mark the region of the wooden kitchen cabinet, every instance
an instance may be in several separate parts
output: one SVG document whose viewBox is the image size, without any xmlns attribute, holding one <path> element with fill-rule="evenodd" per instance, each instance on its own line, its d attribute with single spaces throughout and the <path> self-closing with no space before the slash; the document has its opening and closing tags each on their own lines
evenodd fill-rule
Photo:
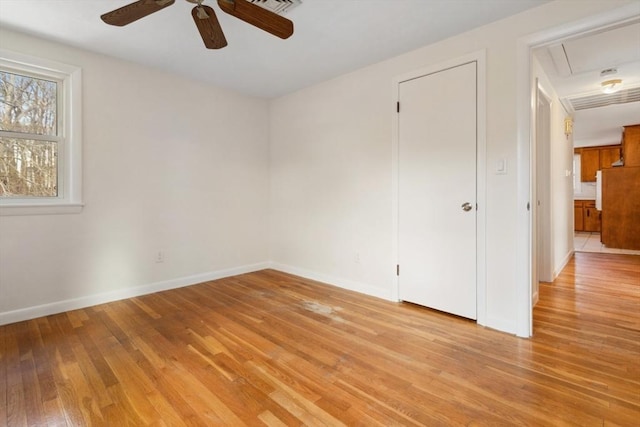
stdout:
<svg viewBox="0 0 640 427">
<path fill-rule="evenodd" d="M 629 126 L 625 126 L 623 132 L 622 141 L 624 164 L 625 167 L 636 167 L 640 166 L 640 124 Z"/>
<path fill-rule="evenodd" d="M 612 168 L 611 164 L 621 159 L 622 153 L 622 145 L 609 145 L 607 146 L 600 146 L 576 148 L 574 151 L 575 154 L 580 154 L 581 158 L 581 182 L 596 182 L 596 172 L 603 169 Z"/>
<path fill-rule="evenodd" d="M 600 168 L 600 148 L 591 148 L 585 149 L 583 148 L 581 152 L 581 182 L 596 182 L 596 173 Z"/>
<path fill-rule="evenodd" d="M 584 222 L 584 231 L 591 232 L 601 232 L 601 216 L 600 211 L 597 210 L 595 206 L 595 201 L 589 201 L 584 203 L 584 216 L 583 214 Z"/>
<path fill-rule="evenodd" d="M 600 170 L 611 168 L 612 163 L 620 160 L 621 156 L 621 146 L 616 146 L 612 147 L 604 147 L 599 150 L 599 154 Z"/>
<path fill-rule="evenodd" d="M 601 232 L 601 212 L 596 209 L 594 200 L 574 200 L 574 227 L 575 231 L 596 232 Z"/>
<path fill-rule="evenodd" d="M 575 231 L 584 231 L 584 226 L 583 205 L 583 200 L 574 200 L 574 227 Z"/>
</svg>

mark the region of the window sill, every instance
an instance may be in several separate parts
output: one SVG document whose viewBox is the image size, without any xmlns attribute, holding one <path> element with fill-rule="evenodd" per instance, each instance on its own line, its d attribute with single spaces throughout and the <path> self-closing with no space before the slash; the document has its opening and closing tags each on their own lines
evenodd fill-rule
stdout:
<svg viewBox="0 0 640 427">
<path fill-rule="evenodd" d="M 76 203 L 70 203 L 68 204 L 28 204 L 22 205 L 18 204 L 8 205 L 4 205 L 0 204 L 0 216 L 15 216 L 38 215 L 72 214 L 76 214 L 81 212 L 84 204 Z"/>
</svg>

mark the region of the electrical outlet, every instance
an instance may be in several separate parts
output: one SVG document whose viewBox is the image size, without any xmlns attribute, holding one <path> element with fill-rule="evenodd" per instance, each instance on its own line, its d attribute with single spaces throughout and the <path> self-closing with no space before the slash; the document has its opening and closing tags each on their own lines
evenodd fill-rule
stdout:
<svg viewBox="0 0 640 427">
<path fill-rule="evenodd" d="M 358 252 L 356 252 L 354 258 L 354 262 L 358 264 L 359 264 L 361 260 L 360 257 L 360 253 Z"/>
<path fill-rule="evenodd" d="M 163 263 L 164 261 L 164 254 L 162 251 L 158 251 L 155 258 L 155 262 L 158 263 Z"/>
</svg>

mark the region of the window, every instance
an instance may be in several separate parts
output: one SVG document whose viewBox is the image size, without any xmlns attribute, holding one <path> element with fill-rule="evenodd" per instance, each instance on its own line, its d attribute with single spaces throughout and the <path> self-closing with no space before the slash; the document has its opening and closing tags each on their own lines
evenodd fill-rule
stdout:
<svg viewBox="0 0 640 427">
<path fill-rule="evenodd" d="M 81 208 L 81 117 L 80 104 L 81 72 L 79 68 L 31 57 L 0 49 L 0 215 L 63 213 L 78 212 Z"/>
</svg>

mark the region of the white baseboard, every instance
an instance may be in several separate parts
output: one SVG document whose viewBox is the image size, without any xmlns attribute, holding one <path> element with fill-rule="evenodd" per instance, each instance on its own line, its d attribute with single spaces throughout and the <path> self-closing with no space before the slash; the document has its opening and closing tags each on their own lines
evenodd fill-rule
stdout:
<svg viewBox="0 0 640 427">
<path fill-rule="evenodd" d="M 571 249 L 566 255 L 561 262 L 559 267 L 554 270 L 553 275 L 553 279 L 555 280 L 565 267 L 571 259 L 575 252 L 575 250 Z"/>
<path fill-rule="evenodd" d="M 390 301 L 397 302 L 392 297 L 391 291 L 359 282 L 320 273 L 305 269 L 278 263 L 264 262 L 195 275 L 128 288 L 76 298 L 0 313 L 0 325 L 3 325 L 97 305 L 120 300 L 187 286 L 269 268 L 364 294 Z M 488 318 L 484 326 L 509 333 L 515 333 L 515 328 L 512 322 L 493 318 Z"/>
<path fill-rule="evenodd" d="M 310 270 L 272 262 L 269 268 L 308 279 L 324 283 L 360 293 L 390 301 L 398 301 L 393 299 L 390 291 L 362 283 L 350 280 L 315 272 Z"/>
<path fill-rule="evenodd" d="M 376 297 L 397 303 L 397 299 L 392 299 L 392 291 L 382 289 L 358 282 L 327 275 L 309 270 L 282 264 L 272 262 L 269 268 L 308 279 L 318 281 L 345 289 Z M 513 322 L 504 319 L 488 318 L 482 326 L 511 334 L 516 334 L 516 328 Z"/>
<path fill-rule="evenodd" d="M 481 325 L 488 328 L 494 329 L 498 331 L 507 333 L 512 334 L 517 334 L 517 330 L 516 326 L 513 321 L 509 321 L 505 319 L 487 318 L 486 324 Z"/>
<path fill-rule="evenodd" d="M 200 283 L 246 273 L 262 270 L 271 267 L 268 262 L 259 263 L 210 272 L 153 283 L 135 287 L 121 289 L 103 293 L 49 303 L 41 305 L 0 313 L 0 325 L 8 324 L 77 309 L 80 309 L 96 305 L 120 300 L 172 289 L 193 285 Z"/>
</svg>

